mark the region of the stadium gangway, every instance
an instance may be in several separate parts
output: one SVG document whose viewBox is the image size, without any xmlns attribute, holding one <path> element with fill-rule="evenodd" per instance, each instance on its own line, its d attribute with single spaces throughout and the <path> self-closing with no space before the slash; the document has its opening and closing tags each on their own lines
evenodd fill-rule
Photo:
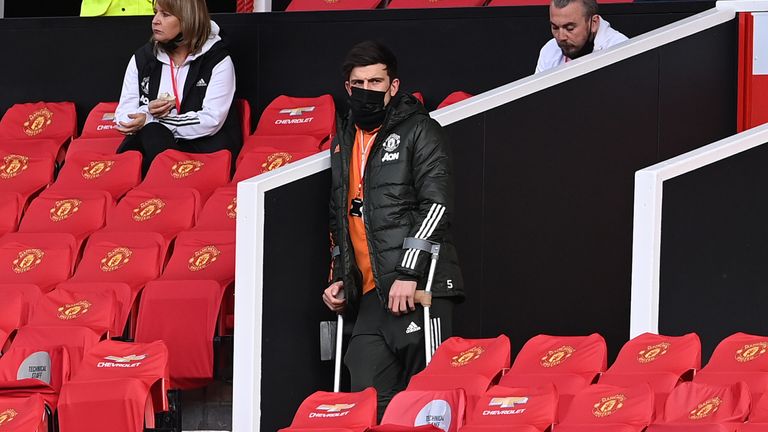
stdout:
<svg viewBox="0 0 768 432">
<path fill-rule="evenodd" d="M 330 154 L 323 152 L 301 160 L 275 171 L 264 174 L 242 182 L 238 185 L 238 206 L 236 256 L 235 320 L 233 406 L 233 430 L 239 432 L 260 431 L 261 407 L 263 290 L 265 205 L 267 192 L 287 184 L 330 169 Z M 431 113 L 432 117 L 442 125 L 446 126 L 602 68 L 703 31 L 735 19 L 738 12 L 768 12 L 768 0 L 723 0 L 716 3 L 716 7 L 641 35 L 603 51 L 573 61 L 554 69 L 526 77 Z M 653 330 L 646 325 L 650 320 L 650 301 L 640 309 L 640 299 L 635 293 L 641 290 L 641 280 L 633 281 L 633 298 L 631 336 Z M 646 260 L 646 267 L 656 264 L 656 300 L 658 300 L 658 243 L 655 250 L 656 260 Z M 648 291 L 650 285 L 646 283 L 642 290 Z M 643 320 L 639 322 L 641 313 L 645 311 Z M 768 137 L 768 125 L 764 133 Z"/>
</svg>

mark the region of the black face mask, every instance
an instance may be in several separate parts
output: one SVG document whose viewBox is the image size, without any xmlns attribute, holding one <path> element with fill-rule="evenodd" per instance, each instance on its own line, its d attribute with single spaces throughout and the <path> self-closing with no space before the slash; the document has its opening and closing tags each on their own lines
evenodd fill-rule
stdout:
<svg viewBox="0 0 768 432">
<path fill-rule="evenodd" d="M 596 35 L 592 33 L 592 20 L 590 17 L 588 31 L 589 35 L 587 40 L 582 48 L 571 56 L 567 56 L 572 60 L 574 60 L 588 54 L 592 53 L 594 49 L 594 39 Z"/>
<path fill-rule="evenodd" d="M 352 87 L 349 101 L 352 114 L 352 119 L 359 128 L 366 131 L 371 131 L 382 125 L 385 117 L 386 112 L 384 100 L 386 92 L 368 90 L 356 87 Z"/>
<path fill-rule="evenodd" d="M 158 42 L 158 44 L 166 53 L 170 53 L 174 51 L 179 45 L 183 40 L 183 36 L 180 32 L 175 38 L 167 42 Z"/>
</svg>

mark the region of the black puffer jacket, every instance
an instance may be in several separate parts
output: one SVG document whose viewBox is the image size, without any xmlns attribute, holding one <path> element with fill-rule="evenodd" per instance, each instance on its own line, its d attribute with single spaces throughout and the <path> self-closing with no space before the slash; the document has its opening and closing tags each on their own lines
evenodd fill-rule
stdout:
<svg viewBox="0 0 768 432">
<path fill-rule="evenodd" d="M 463 281 L 455 249 L 449 233 L 453 211 L 452 166 L 447 143 L 442 129 L 437 122 L 431 119 L 422 105 L 410 95 L 398 94 L 390 102 L 383 125 L 370 152 L 364 175 L 364 199 L 363 214 L 376 289 L 383 306 L 386 306 L 390 287 L 396 279 L 417 280 L 419 289 L 424 289 L 431 255 L 422 251 L 402 248 L 405 237 L 415 237 L 441 243 L 441 250 L 432 288 L 434 297 L 452 297 L 461 301 L 464 295 Z M 331 232 L 339 253 L 334 260 L 334 281 L 343 280 L 348 312 L 354 315 L 361 294 L 362 276 L 356 264 L 348 229 L 348 209 L 349 170 L 356 128 L 348 116 L 338 121 L 337 134 L 331 146 L 332 186 L 330 209 Z"/>
</svg>

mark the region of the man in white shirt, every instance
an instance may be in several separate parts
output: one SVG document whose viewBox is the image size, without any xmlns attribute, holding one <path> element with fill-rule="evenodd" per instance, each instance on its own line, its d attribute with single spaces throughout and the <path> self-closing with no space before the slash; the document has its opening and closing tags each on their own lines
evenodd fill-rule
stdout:
<svg viewBox="0 0 768 432">
<path fill-rule="evenodd" d="M 598 15 L 598 6 L 596 0 L 552 0 L 549 10 L 551 27 L 553 39 L 546 43 L 541 50 L 535 72 L 541 72 L 555 67 L 590 53 L 602 50 L 627 40 L 626 36 L 612 28 L 609 23 Z"/>
</svg>

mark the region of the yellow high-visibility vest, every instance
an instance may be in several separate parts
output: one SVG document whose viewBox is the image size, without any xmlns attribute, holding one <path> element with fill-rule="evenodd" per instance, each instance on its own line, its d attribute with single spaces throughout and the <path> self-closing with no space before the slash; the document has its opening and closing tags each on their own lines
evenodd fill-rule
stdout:
<svg viewBox="0 0 768 432">
<path fill-rule="evenodd" d="M 153 0 L 82 0 L 80 16 L 116 16 L 139 15 L 153 15 Z"/>
</svg>

